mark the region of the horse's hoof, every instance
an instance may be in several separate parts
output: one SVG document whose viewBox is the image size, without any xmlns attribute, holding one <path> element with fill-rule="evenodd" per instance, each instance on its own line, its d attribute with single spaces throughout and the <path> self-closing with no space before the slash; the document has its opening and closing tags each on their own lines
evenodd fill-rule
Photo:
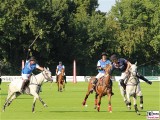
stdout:
<svg viewBox="0 0 160 120">
<path fill-rule="evenodd" d="M 123 101 L 125 102 L 126 106 L 128 106 L 128 104 L 127 100 Z"/>
<path fill-rule="evenodd" d="M 97 109 L 98 113 L 100 110 L 100 106 L 98 106 Z"/>
<path fill-rule="evenodd" d="M 47 104 L 44 104 L 44 107 L 48 107 Z"/>
<path fill-rule="evenodd" d="M 112 113 L 112 111 L 108 111 L 111 113 Z"/>
<path fill-rule="evenodd" d="M 97 105 L 95 105 L 94 108 L 95 110 L 97 107 Z"/>
<path fill-rule="evenodd" d="M 139 111 L 138 113 L 137 111 L 137 115 L 140 115 Z"/>
<path fill-rule="evenodd" d="M 84 107 L 86 103 L 86 101 L 83 101 L 82 104 Z"/>
<path fill-rule="evenodd" d="M 111 92 L 111 96 L 115 95 L 113 94 L 115 93 Z"/>
<path fill-rule="evenodd" d="M 128 107 L 128 110 L 131 110 L 131 107 Z"/>
<path fill-rule="evenodd" d="M 143 107 L 140 107 L 141 110 L 143 110 Z"/>
</svg>

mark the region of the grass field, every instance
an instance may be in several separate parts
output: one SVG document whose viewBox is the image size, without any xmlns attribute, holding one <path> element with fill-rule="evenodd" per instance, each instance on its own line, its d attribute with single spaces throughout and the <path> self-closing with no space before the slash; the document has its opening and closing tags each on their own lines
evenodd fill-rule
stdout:
<svg viewBox="0 0 160 120">
<path fill-rule="evenodd" d="M 146 120 L 146 111 L 155 110 L 160 110 L 160 82 L 153 82 L 152 86 L 145 83 L 141 83 L 141 87 L 144 97 L 144 110 L 140 110 L 141 115 L 139 117 L 134 111 L 133 105 L 131 110 L 129 111 L 126 107 L 120 94 L 119 88 L 117 82 L 113 82 L 113 90 L 115 94 L 112 98 L 112 108 L 113 112 L 109 113 L 107 110 L 108 105 L 107 96 L 103 97 L 102 100 L 101 108 L 100 112 L 97 112 L 97 110 L 93 109 L 94 105 L 94 94 L 91 94 L 88 99 L 87 103 L 88 107 L 84 107 L 82 106 L 82 102 L 86 93 L 87 87 L 88 82 L 79 82 L 75 84 L 73 83 L 67 83 L 66 86 L 66 90 L 63 92 L 57 92 L 57 86 L 54 82 L 51 86 L 51 83 L 47 83 L 43 84 L 43 92 L 40 93 L 40 95 L 45 102 L 49 106 L 45 109 L 39 101 L 36 102 L 36 109 L 35 107 L 36 112 L 34 113 L 31 112 L 33 98 L 32 96 L 24 95 L 19 96 L 9 107 L 7 107 L 5 112 L 0 112 L 0 114 L 1 120 L 42 120 L 40 119 L 47 120 L 99 120 L 104 120 L 102 119 L 109 120 Z M 2 109 L 5 99 L 7 95 L 7 84 L 9 83 L 2 83 L 0 93 L 0 105 Z M 138 108 L 139 106 L 139 97 L 138 99 Z"/>
</svg>

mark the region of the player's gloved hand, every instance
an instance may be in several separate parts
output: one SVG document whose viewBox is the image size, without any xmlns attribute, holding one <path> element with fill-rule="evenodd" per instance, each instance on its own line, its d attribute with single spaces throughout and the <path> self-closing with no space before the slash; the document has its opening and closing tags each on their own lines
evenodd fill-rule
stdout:
<svg viewBox="0 0 160 120">
<path fill-rule="evenodd" d="M 100 70 L 104 70 L 104 68 L 100 67 Z"/>
</svg>

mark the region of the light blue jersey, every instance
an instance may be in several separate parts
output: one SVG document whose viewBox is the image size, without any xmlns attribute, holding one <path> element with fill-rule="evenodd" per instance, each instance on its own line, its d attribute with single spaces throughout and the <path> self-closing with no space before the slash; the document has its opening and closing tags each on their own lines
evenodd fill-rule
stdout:
<svg viewBox="0 0 160 120">
<path fill-rule="evenodd" d="M 65 69 L 65 66 L 63 65 L 58 65 L 57 67 L 58 71 L 60 71 L 61 72 L 64 67 Z"/>
<path fill-rule="evenodd" d="M 102 59 L 98 61 L 97 66 L 103 68 L 105 68 L 107 64 L 111 64 L 111 61 L 110 60 L 102 61 Z M 105 71 L 103 70 L 98 70 L 99 73 L 105 73 Z"/>
<path fill-rule="evenodd" d="M 31 74 L 34 69 L 39 67 L 38 63 L 37 65 L 36 63 L 31 65 L 29 61 L 26 61 L 24 68 L 22 70 L 22 74 Z"/>
</svg>

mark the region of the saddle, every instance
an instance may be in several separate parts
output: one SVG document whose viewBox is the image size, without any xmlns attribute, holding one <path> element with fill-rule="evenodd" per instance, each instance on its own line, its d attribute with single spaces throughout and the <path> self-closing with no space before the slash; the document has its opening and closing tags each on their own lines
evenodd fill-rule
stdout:
<svg viewBox="0 0 160 120">
<path fill-rule="evenodd" d="M 104 78 L 106 77 L 102 76 L 104 77 L 99 78 L 97 84 L 96 82 L 96 86 L 101 85 L 99 86 L 103 86 L 105 83 Z M 111 79 L 110 78 L 109 87 L 112 87 L 113 84 Z"/>
<path fill-rule="evenodd" d="M 102 77 L 99 79 L 98 78 L 98 83 L 97 81 L 95 88 L 94 86 L 94 91 L 96 91 L 96 87 L 101 86 L 105 86 L 105 82 L 104 79 L 105 77 L 104 76 Z M 115 95 L 114 94 L 112 91 L 112 86 L 113 84 L 111 79 L 110 78 L 109 84 L 108 88 L 107 86 L 105 90 L 111 89 L 111 95 Z M 103 96 L 107 95 L 105 94 L 104 92 Z"/>
</svg>

